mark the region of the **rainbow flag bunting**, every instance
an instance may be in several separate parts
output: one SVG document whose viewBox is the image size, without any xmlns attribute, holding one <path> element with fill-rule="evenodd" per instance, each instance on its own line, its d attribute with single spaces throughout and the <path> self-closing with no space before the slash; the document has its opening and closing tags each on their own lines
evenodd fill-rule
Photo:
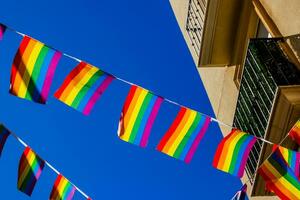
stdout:
<svg viewBox="0 0 300 200">
<path fill-rule="evenodd" d="M 38 155 L 33 152 L 33 150 L 28 147 L 27 146 L 22 155 L 19 163 L 18 176 L 18 189 L 23 192 L 29 196 L 31 196 L 32 193 L 36 183 L 38 180 L 41 174 L 45 164 L 45 161 L 41 159 Z"/>
<path fill-rule="evenodd" d="M 52 191 L 50 195 L 50 200 L 71 200 L 73 197 L 76 190 L 76 189 L 65 177 L 60 174 L 59 174 L 52 189 Z"/>
<path fill-rule="evenodd" d="M 295 124 L 291 130 L 289 132 L 289 136 L 296 141 L 299 146 L 300 144 L 300 118 Z"/>
<path fill-rule="evenodd" d="M 172 124 L 157 146 L 157 150 L 158 150 L 174 158 L 179 159 L 188 163 L 190 162 L 200 142 L 208 128 L 211 121 L 210 117 L 203 115 L 193 110 L 181 106 L 180 110 Z"/>
<path fill-rule="evenodd" d="M 6 129 L 4 125 L 0 124 L 0 156 L 1 156 L 3 149 L 7 139 L 10 134 L 10 132 Z"/>
<path fill-rule="evenodd" d="M 56 68 L 57 64 L 61 57 L 61 53 L 53 49 L 38 41 L 25 35 L 15 56 L 12 67 L 10 85 L 10 93 L 21 98 L 27 99 L 38 103 L 45 104 L 48 96 L 49 91 Z"/>
<path fill-rule="evenodd" d="M 66 78 L 62 85 L 56 92 L 54 96 L 61 101 L 79 111 L 86 115 L 88 115 L 93 107 L 97 100 L 107 88 L 114 78 L 110 75 L 107 74 L 95 67 L 91 65 L 84 62 L 81 62 L 74 68 Z"/>
<path fill-rule="evenodd" d="M 281 146 L 275 145 L 273 147 L 273 151 L 274 151 L 278 148 L 282 156 L 287 163 L 290 168 L 292 169 L 296 176 L 296 177 L 300 178 L 299 176 L 300 164 L 300 152 L 297 152 L 286 148 Z"/>
<path fill-rule="evenodd" d="M 230 134 L 225 137 L 218 146 L 217 150 L 214 157 L 213 166 L 218 169 L 236 176 L 242 177 L 243 175 L 247 159 L 250 151 L 255 143 L 257 139 L 253 136 L 241 131 L 237 129 L 233 129 Z"/>
<path fill-rule="evenodd" d="M 233 200 L 246 200 L 247 192 L 247 186 L 245 183 L 242 187 L 235 195 L 232 199 Z"/>
<path fill-rule="evenodd" d="M 144 89 L 137 86 L 131 86 L 130 90 L 124 104 L 119 123 L 118 134 L 121 139 L 127 142 L 138 145 L 142 147 L 146 147 L 154 121 L 158 113 L 161 104 L 164 98 L 159 97 Z"/>
<path fill-rule="evenodd" d="M 5 32 L 6 30 L 6 26 L 0 23 L 0 40 L 2 40 Z"/>
<path fill-rule="evenodd" d="M 280 151 L 277 148 L 266 161 L 265 160 L 259 169 L 258 168 L 258 173 L 262 176 L 266 183 L 266 187 L 269 191 L 273 192 L 279 197 L 282 199 L 291 200 L 299 200 L 300 194 L 300 183 L 298 179 L 283 157 Z"/>
</svg>

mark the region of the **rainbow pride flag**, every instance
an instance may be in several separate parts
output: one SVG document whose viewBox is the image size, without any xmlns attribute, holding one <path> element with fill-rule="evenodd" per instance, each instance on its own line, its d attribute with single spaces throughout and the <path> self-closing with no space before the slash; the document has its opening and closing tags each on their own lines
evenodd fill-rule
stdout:
<svg viewBox="0 0 300 200">
<path fill-rule="evenodd" d="M 273 192 L 279 197 L 282 199 L 291 200 L 299 200 L 300 194 L 300 184 L 299 180 L 288 165 L 288 164 L 284 159 L 280 151 L 277 149 L 276 151 L 272 153 L 270 157 L 265 161 L 263 163 L 258 170 L 258 173 L 262 176 L 266 183 L 266 187 L 269 191 Z"/>
<path fill-rule="evenodd" d="M 7 130 L 3 124 L 0 124 L 0 156 L 1 156 L 3 149 L 7 139 L 10 134 L 9 130 Z"/>
<path fill-rule="evenodd" d="M 200 142 L 208 128 L 211 121 L 210 117 L 203 115 L 193 110 L 181 106 L 180 110 L 172 124 L 157 146 L 157 150 L 158 150 L 174 158 L 179 159 L 188 163 L 190 162 Z"/>
<path fill-rule="evenodd" d="M 107 88 L 114 78 L 110 75 L 107 74 L 95 67 L 91 65 L 84 62 L 80 62 L 70 73 L 66 78 L 62 85 L 56 92 L 54 96 L 61 101 L 86 115 L 88 115 L 92 109 L 97 100 Z"/>
<path fill-rule="evenodd" d="M 289 136 L 296 141 L 299 146 L 300 144 L 300 119 L 299 119 L 292 128 L 289 132 Z"/>
<path fill-rule="evenodd" d="M 0 23 L 0 40 L 2 40 L 5 32 L 6 30 L 6 26 Z"/>
<path fill-rule="evenodd" d="M 71 200 L 73 197 L 76 190 L 76 189 L 65 177 L 60 174 L 59 174 L 52 189 L 49 200 Z"/>
<path fill-rule="evenodd" d="M 13 63 L 11 72 L 10 89 L 10 93 L 21 98 L 31 100 L 38 103 L 45 104 L 48 96 L 49 91 L 56 68 L 57 64 L 60 59 L 62 54 L 55 50 L 38 41 L 27 36 L 24 37 L 16 54 Z"/>
<path fill-rule="evenodd" d="M 299 176 L 300 174 L 300 152 L 294 151 L 281 146 L 275 145 L 273 145 L 273 151 L 274 151 L 278 148 L 282 156 L 287 163 L 290 168 L 292 169 L 296 176 L 296 177 L 300 178 Z"/>
<path fill-rule="evenodd" d="M 154 121 L 158 113 L 161 104 L 164 99 L 153 94 L 147 90 L 137 86 L 131 86 L 130 90 L 124 104 L 121 115 L 119 123 L 118 134 L 121 139 L 127 142 L 138 145 L 142 147 L 146 147 Z"/>
<path fill-rule="evenodd" d="M 233 129 L 230 134 L 225 137 L 218 146 L 213 162 L 213 166 L 218 169 L 236 176 L 242 177 L 243 175 L 247 159 L 250 152 L 257 139 L 253 136 L 241 131 L 237 129 Z"/>
<path fill-rule="evenodd" d="M 32 193 L 36 183 L 38 180 L 41 174 L 45 164 L 45 161 L 41 159 L 38 155 L 33 152 L 33 150 L 28 147 L 26 147 L 20 159 L 18 171 L 18 189 L 23 192 L 29 196 L 31 196 Z"/>
</svg>

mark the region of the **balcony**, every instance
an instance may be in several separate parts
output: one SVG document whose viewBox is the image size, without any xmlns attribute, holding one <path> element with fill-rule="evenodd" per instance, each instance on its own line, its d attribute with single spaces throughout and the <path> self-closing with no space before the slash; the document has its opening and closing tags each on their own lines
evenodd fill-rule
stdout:
<svg viewBox="0 0 300 200">
<path fill-rule="evenodd" d="M 292 64 L 282 49 L 282 43 L 286 42 L 286 38 L 276 38 L 274 39 L 251 39 L 248 48 L 242 75 L 239 94 L 234 119 L 234 126 L 242 130 L 250 133 L 256 136 L 264 138 L 272 142 L 277 143 L 287 134 L 288 130 L 300 115 L 300 72 L 294 64 Z M 247 179 L 250 179 L 253 185 L 252 196 L 258 196 L 271 195 L 265 192 L 264 188 L 264 183 L 261 177 L 255 175 L 258 167 L 271 152 L 271 146 L 258 141 L 251 151 L 246 166 Z M 291 148 L 295 148 L 295 146 L 290 140 L 285 143 Z"/>
</svg>

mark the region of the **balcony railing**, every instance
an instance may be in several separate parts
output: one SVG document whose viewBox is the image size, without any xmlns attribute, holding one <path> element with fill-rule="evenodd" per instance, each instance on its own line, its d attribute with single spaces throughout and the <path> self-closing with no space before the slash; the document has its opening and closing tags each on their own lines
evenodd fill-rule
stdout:
<svg viewBox="0 0 300 200">
<path fill-rule="evenodd" d="M 251 40 L 247 51 L 241 84 L 234 120 L 234 126 L 242 130 L 250 133 L 256 136 L 264 138 L 271 113 L 272 106 L 275 98 L 275 92 L 278 86 L 287 85 L 300 85 L 300 72 L 287 58 L 280 47 L 280 42 L 285 41 L 277 38 L 278 39 L 257 39 Z M 246 173 L 251 181 L 257 169 L 262 148 L 262 142 L 258 141 L 254 146 L 249 155 L 249 158 L 246 165 Z"/>
<path fill-rule="evenodd" d="M 190 0 L 189 2 L 188 13 L 187 17 L 186 28 L 189 38 L 197 56 L 201 55 L 200 54 L 202 38 L 206 13 L 207 5 L 207 0 Z"/>
</svg>

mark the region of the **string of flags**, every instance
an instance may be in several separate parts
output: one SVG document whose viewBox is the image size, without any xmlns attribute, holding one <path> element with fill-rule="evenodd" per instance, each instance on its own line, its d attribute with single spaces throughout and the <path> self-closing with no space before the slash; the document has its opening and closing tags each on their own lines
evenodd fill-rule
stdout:
<svg viewBox="0 0 300 200">
<path fill-rule="evenodd" d="M 294 138 L 299 138 L 300 134 L 300 118 L 294 125 L 285 137 L 281 140 L 279 144 L 273 144 L 272 151 L 270 154 L 255 171 L 254 175 L 259 174 L 264 180 L 266 184 L 266 190 L 273 193 L 282 199 L 291 200 L 299 200 L 300 194 L 300 178 L 299 174 L 300 158 L 300 152 L 289 149 L 282 146 L 281 145 L 287 137 Z M 242 132 L 240 131 L 232 131 L 229 135 L 230 137 L 225 137 L 219 145 L 215 156 L 213 165 L 218 169 L 231 174 L 241 177 L 241 174 L 236 174 L 223 166 L 219 167 L 218 159 L 220 155 L 220 147 L 224 145 L 233 136 L 230 136 L 234 132 Z M 236 152 L 235 154 L 244 154 L 246 160 L 248 157 L 248 150 L 244 151 L 246 150 L 234 142 L 230 143 Z M 225 160 L 230 159 L 232 161 L 229 165 L 233 163 L 234 157 L 230 156 L 228 153 L 224 159 Z M 250 151 L 254 144 L 248 143 L 248 147 L 245 148 Z M 244 171 L 245 166 L 242 166 L 242 171 Z M 245 184 L 250 181 L 250 178 Z M 297 144 L 300 141 L 296 141 Z M 298 135 L 297 137 L 294 135 Z"/>
<path fill-rule="evenodd" d="M 212 165 L 217 169 L 242 178 L 249 153 L 257 140 L 274 145 L 273 152 L 258 169 L 258 173 L 266 180 L 266 188 L 280 197 L 293 199 L 300 196 L 299 168 L 300 156 L 298 152 L 290 150 L 259 137 L 246 133 L 205 114 L 199 112 L 160 96 L 144 88 L 106 72 L 79 59 L 57 50 L 39 41 L 0 23 L 0 39 L 1 41 L 6 30 L 10 30 L 22 36 L 23 38 L 17 51 L 12 65 L 9 91 L 12 95 L 41 104 L 46 104 L 55 70 L 61 57 L 65 56 L 77 61 L 78 65 L 69 73 L 62 84 L 54 94 L 55 98 L 85 115 L 89 115 L 96 102 L 115 79 L 131 85 L 120 116 L 118 131 L 118 135 L 121 140 L 146 148 L 150 136 L 151 130 L 162 103 L 164 101 L 177 105 L 180 109 L 176 117 L 156 147 L 158 151 L 185 162 L 190 163 L 196 150 L 212 121 L 233 129 L 219 144 Z M 47 162 L 42 159 L 17 136 L 13 134 L 17 140 L 26 147 L 20 159 L 18 174 L 18 189 L 28 195 L 32 195 L 33 189 L 41 174 L 45 165 L 49 166 L 58 176 L 50 195 L 50 199 L 72 199 L 76 190 L 88 199 L 90 198 L 61 174 Z M 300 120 L 298 120 L 288 135 L 300 145 Z M 6 139 L 11 133 L 1 126 L 0 139 L 0 156 Z M 238 199 L 243 199 L 246 192 L 247 185 L 239 191 Z"/>
<path fill-rule="evenodd" d="M 10 135 L 12 136 L 24 146 L 24 150 L 19 161 L 17 186 L 18 190 L 29 196 L 31 196 L 33 192 L 34 188 L 42 173 L 45 166 L 46 165 L 51 169 L 58 175 L 56 180 L 51 191 L 49 199 L 52 200 L 71 200 L 73 197 L 76 191 L 80 192 L 87 200 L 91 200 L 91 198 L 61 174 L 58 170 L 53 167 L 50 163 L 43 159 L 20 138 L 16 134 L 12 132 L 2 124 L 0 124 L 0 153 L 2 152 L 5 144 L 7 140 Z"/>
</svg>

